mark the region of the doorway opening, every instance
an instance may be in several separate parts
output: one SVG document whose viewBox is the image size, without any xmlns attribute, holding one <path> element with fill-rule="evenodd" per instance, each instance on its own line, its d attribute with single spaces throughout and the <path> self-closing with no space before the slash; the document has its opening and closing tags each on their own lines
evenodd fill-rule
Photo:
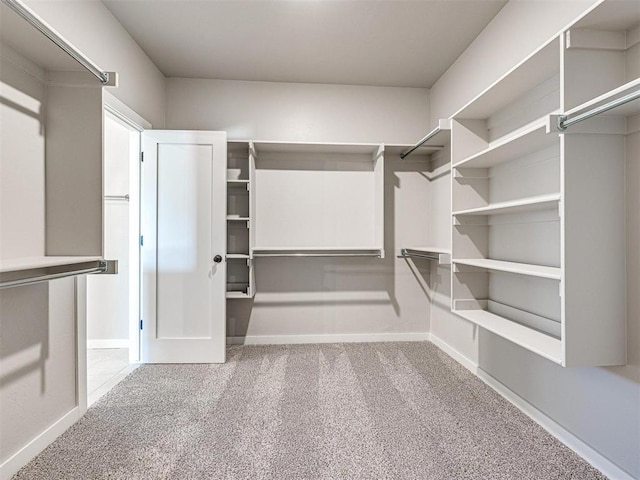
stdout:
<svg viewBox="0 0 640 480">
<path fill-rule="evenodd" d="M 140 312 L 140 173 L 139 159 L 140 151 L 140 130 L 106 109 L 104 121 L 104 183 L 103 187 L 104 237 L 104 258 L 118 261 L 118 274 L 87 276 L 87 381 L 88 407 L 136 368 L 140 359 L 140 330 L 139 326 Z"/>
</svg>

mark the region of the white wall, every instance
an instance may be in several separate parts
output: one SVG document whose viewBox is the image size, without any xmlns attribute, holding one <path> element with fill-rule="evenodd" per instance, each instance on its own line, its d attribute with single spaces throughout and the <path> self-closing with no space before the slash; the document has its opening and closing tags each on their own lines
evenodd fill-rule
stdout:
<svg viewBox="0 0 640 480">
<path fill-rule="evenodd" d="M 309 84 L 168 78 L 167 83 L 167 129 L 206 129 L 227 131 L 229 139 L 238 139 L 334 142 L 413 143 L 426 133 L 428 125 L 428 89 Z"/>
<path fill-rule="evenodd" d="M 165 118 L 165 77 L 151 61 L 100 0 L 26 0 L 27 4 L 49 24 L 104 70 L 117 72 L 119 76 L 119 87 L 110 89 L 111 93 L 158 129 L 163 127 Z"/>
<path fill-rule="evenodd" d="M 424 286 L 428 275 L 428 263 L 422 261 L 413 271 L 409 263 L 394 257 L 402 246 L 423 244 L 429 235 L 426 215 L 415 214 L 416 210 L 425 212 L 428 201 L 429 181 L 419 172 L 427 167 L 425 163 L 405 162 L 385 156 L 385 246 L 387 258 L 383 260 L 361 259 L 256 259 L 256 277 L 257 293 L 254 300 L 232 300 L 228 302 L 228 336 L 340 335 L 384 335 L 400 333 L 426 333 L 428 329 L 428 294 Z M 227 130 L 230 139 L 335 142 L 412 143 L 424 135 L 428 126 L 428 93 L 426 89 L 207 80 L 169 78 L 167 88 L 167 127 L 174 129 L 200 129 Z"/>
<path fill-rule="evenodd" d="M 636 247 L 640 242 L 637 213 L 640 202 L 640 183 L 639 134 L 629 135 L 627 142 L 628 280 L 628 366 L 608 368 L 562 368 L 489 333 L 475 328 L 449 312 L 449 270 L 441 269 L 436 273 L 440 287 L 435 293 L 431 313 L 431 333 L 554 420 L 635 478 L 640 478 L 640 305 L 638 301 L 640 261 Z M 431 122 L 448 117 L 596 2 L 590 0 L 558 2 L 511 0 L 467 50 L 431 89 Z M 432 198 L 431 205 L 446 205 L 450 196 L 450 179 L 447 175 L 432 186 L 432 192 L 438 192 L 439 200 Z M 446 222 L 440 212 L 431 212 L 430 218 Z M 432 232 L 444 231 L 446 225 L 434 225 Z M 432 241 L 443 241 L 446 234 L 432 237 Z"/>
</svg>

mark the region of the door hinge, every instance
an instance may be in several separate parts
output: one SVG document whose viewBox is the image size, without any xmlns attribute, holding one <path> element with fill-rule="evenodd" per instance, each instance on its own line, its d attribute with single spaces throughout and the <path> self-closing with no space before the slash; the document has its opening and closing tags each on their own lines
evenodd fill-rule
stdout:
<svg viewBox="0 0 640 480">
<path fill-rule="evenodd" d="M 144 162 L 144 152 L 140 152 L 140 161 L 143 162 Z"/>
<path fill-rule="evenodd" d="M 140 330 L 144 329 L 143 328 L 143 321 L 141 318 L 139 325 Z"/>
<path fill-rule="evenodd" d="M 143 246 L 144 244 L 144 238 L 141 234 L 140 239 L 140 246 Z"/>
</svg>

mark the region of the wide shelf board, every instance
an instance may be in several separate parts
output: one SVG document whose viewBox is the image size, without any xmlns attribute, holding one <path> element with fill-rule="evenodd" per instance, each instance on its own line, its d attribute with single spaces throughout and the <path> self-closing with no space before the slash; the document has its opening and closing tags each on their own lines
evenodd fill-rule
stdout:
<svg viewBox="0 0 640 480">
<path fill-rule="evenodd" d="M 490 143 L 487 148 L 461 161 L 453 166 L 455 168 L 489 168 L 511 160 L 525 156 L 535 152 L 543 150 L 556 144 L 559 148 L 559 137 L 558 133 L 547 133 L 548 118 L 545 117 L 517 130 L 511 134 L 496 140 Z"/>
<path fill-rule="evenodd" d="M 524 348 L 548 359 L 556 363 L 562 364 L 562 345 L 560 340 L 485 310 L 459 310 L 455 309 L 453 313 Z"/>
<path fill-rule="evenodd" d="M 373 154 L 378 151 L 380 144 L 363 144 L 341 143 L 317 143 L 295 142 L 283 142 L 255 141 L 253 144 L 257 153 L 267 152 L 280 153 L 324 153 L 347 154 Z"/>
<path fill-rule="evenodd" d="M 0 260 L 0 273 L 16 272 L 42 268 L 71 266 L 84 263 L 104 260 L 99 256 L 34 256 L 30 257 L 24 257 Z"/>
<path fill-rule="evenodd" d="M 565 115 L 570 117 L 574 117 L 590 110 L 596 108 L 630 94 L 640 91 L 640 77 L 604 94 L 594 98 L 578 106 L 567 111 Z M 640 98 L 639 98 L 607 111 L 599 114 L 605 116 L 631 116 L 640 114 Z"/>
<path fill-rule="evenodd" d="M 229 299 L 248 299 L 252 297 L 249 294 L 242 292 L 227 291 L 226 294 L 226 298 Z"/>
<path fill-rule="evenodd" d="M 453 216 L 459 216 L 468 215 L 472 216 L 479 215 L 492 215 L 520 213 L 557 208 L 562 195 L 558 193 L 556 194 L 551 194 L 525 198 L 511 201 L 499 202 L 476 208 L 461 210 L 453 212 Z"/>
<path fill-rule="evenodd" d="M 453 115 L 453 119 L 484 119 L 489 117 L 494 113 L 503 109 L 544 81 L 559 73 L 560 55 L 559 38 L 556 37 L 526 58 L 517 66 L 504 75 Z"/>
<path fill-rule="evenodd" d="M 452 262 L 457 265 L 463 265 L 501 272 L 511 273 L 537 277 L 555 280 L 561 280 L 561 269 L 557 267 L 553 267 L 538 265 L 503 261 L 490 259 L 453 259 Z"/>
</svg>

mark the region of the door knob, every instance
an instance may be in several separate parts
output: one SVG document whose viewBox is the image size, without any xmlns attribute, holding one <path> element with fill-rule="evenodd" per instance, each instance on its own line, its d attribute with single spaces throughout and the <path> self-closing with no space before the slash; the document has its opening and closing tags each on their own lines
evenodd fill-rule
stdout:
<svg viewBox="0 0 640 480">
<path fill-rule="evenodd" d="M 220 255 L 216 255 L 213 259 L 214 262 L 216 263 L 220 263 L 222 260 L 222 256 Z"/>
</svg>

